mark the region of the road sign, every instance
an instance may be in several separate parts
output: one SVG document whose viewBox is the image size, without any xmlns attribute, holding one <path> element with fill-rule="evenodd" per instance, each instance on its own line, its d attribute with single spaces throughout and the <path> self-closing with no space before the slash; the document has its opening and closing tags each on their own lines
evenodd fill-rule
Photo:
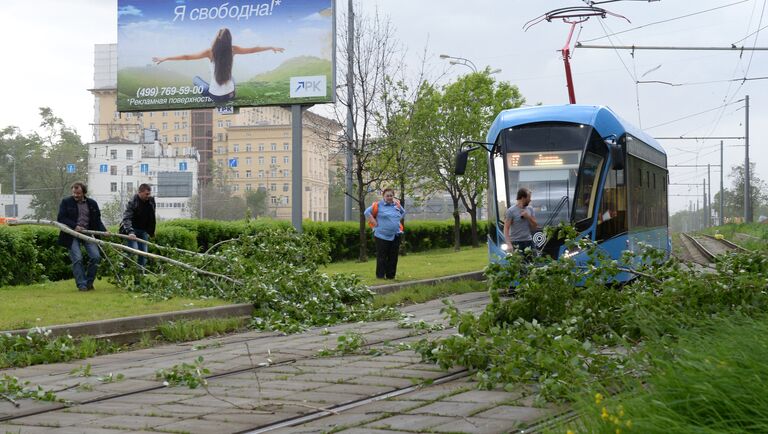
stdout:
<svg viewBox="0 0 768 434">
<path fill-rule="evenodd" d="M 229 167 L 234 168 L 236 168 L 238 164 L 238 159 L 236 158 L 230 158 L 229 161 Z"/>
<path fill-rule="evenodd" d="M 186 171 L 188 166 L 187 163 L 188 162 L 180 162 L 179 165 L 179 171 Z"/>
<path fill-rule="evenodd" d="M 67 174 L 68 173 L 75 173 L 76 171 L 76 165 L 70 163 L 66 165 Z"/>
<path fill-rule="evenodd" d="M 108 172 L 108 165 L 106 164 L 100 164 L 99 169 L 100 173 L 104 173 Z"/>
</svg>

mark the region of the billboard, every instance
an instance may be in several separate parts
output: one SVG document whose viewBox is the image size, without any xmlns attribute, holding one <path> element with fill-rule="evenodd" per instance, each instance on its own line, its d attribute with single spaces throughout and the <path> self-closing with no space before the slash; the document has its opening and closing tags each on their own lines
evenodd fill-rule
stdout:
<svg viewBox="0 0 768 434">
<path fill-rule="evenodd" d="M 118 0 L 118 34 L 117 111 L 174 110 L 217 107 L 221 108 L 334 102 L 335 96 L 335 0 L 253 0 L 248 2 L 237 0 Z"/>
</svg>

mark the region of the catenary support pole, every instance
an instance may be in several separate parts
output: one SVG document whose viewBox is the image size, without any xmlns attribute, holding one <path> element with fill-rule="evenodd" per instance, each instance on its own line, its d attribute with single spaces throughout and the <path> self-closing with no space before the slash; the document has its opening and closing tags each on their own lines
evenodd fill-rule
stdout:
<svg viewBox="0 0 768 434">
<path fill-rule="evenodd" d="M 751 198 L 750 173 L 749 148 L 749 95 L 745 95 L 745 152 L 744 181 L 745 182 L 744 189 L 744 203 L 745 223 L 753 223 L 752 201 Z"/>
<path fill-rule="evenodd" d="M 292 196 L 291 219 L 294 227 L 298 233 L 302 233 L 302 200 L 303 196 L 302 169 L 302 113 L 303 107 L 299 104 L 295 104 L 291 106 L 292 132 Z"/>
</svg>

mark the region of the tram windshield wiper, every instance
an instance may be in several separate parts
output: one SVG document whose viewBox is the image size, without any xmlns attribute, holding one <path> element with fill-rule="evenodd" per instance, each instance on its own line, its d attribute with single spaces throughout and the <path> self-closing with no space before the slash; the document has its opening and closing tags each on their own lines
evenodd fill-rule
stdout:
<svg viewBox="0 0 768 434">
<path fill-rule="evenodd" d="M 549 226 L 559 214 L 559 213 L 563 206 L 569 203 L 569 198 L 567 195 L 563 195 L 565 196 L 562 196 L 554 210 L 544 225 L 545 226 Z M 568 216 L 567 218 L 569 220 L 570 220 Z"/>
</svg>

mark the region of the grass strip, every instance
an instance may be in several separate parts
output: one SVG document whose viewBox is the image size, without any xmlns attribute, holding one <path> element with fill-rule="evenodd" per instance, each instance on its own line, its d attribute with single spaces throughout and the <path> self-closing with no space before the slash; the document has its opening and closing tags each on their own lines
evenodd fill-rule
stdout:
<svg viewBox="0 0 768 434">
<path fill-rule="evenodd" d="M 160 301 L 152 301 L 140 295 L 120 289 L 104 280 L 98 280 L 95 285 L 96 291 L 78 292 L 73 280 L 28 285 L 0 287 L 0 330 L 11 330 L 83 322 L 184 310 L 229 304 L 225 301 L 213 299 L 202 300 L 198 299 L 176 298 Z"/>
<path fill-rule="evenodd" d="M 487 247 L 483 246 L 478 248 L 464 247 L 458 252 L 451 249 L 437 249 L 426 252 L 413 253 L 399 256 L 397 275 L 393 282 L 401 282 L 433 278 L 483 270 L 488 263 L 488 252 Z M 364 284 L 371 285 L 378 285 L 392 283 L 392 280 L 377 279 L 375 275 L 376 259 L 373 255 L 367 262 L 348 261 L 336 262 L 320 268 L 320 271 L 330 274 L 338 274 L 345 273 L 358 275 Z"/>
</svg>

